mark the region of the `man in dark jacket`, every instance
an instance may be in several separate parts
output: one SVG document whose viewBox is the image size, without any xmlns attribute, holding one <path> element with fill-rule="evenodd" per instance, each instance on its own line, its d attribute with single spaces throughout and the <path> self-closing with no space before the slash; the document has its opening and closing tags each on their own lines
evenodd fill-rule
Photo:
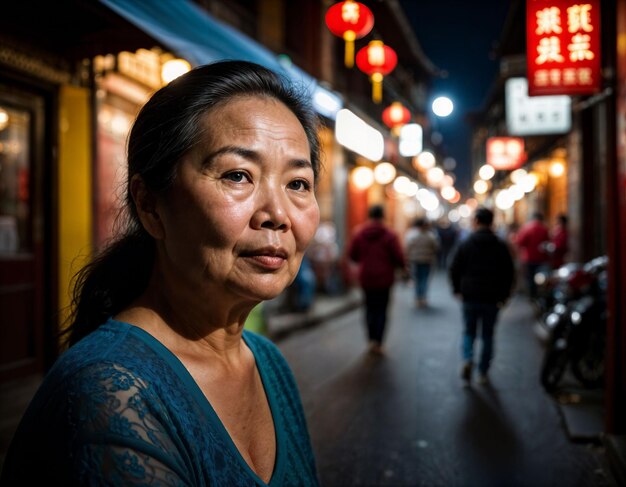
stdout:
<svg viewBox="0 0 626 487">
<path fill-rule="evenodd" d="M 391 288 L 394 282 L 396 268 L 406 268 L 404 255 L 397 234 L 385 226 L 383 221 L 384 215 L 383 207 L 378 204 L 369 208 L 369 219 L 355 234 L 348 248 L 348 255 L 351 260 L 359 264 L 359 282 L 364 292 L 365 299 L 367 331 L 370 342 L 370 352 L 377 354 L 382 354 L 382 343 Z"/>
<path fill-rule="evenodd" d="M 496 321 L 499 310 L 511 294 L 514 278 L 514 264 L 508 246 L 492 232 L 493 212 L 486 208 L 478 208 L 473 216 L 474 232 L 458 246 L 449 269 L 449 276 L 455 295 L 462 298 L 463 305 L 464 328 L 462 348 L 464 363 L 461 374 L 463 378 L 468 384 L 471 380 L 473 364 L 473 350 L 479 323 L 482 343 L 480 359 L 478 363 L 479 383 L 488 382 L 488 372 L 493 355 L 493 338 Z"/>
</svg>

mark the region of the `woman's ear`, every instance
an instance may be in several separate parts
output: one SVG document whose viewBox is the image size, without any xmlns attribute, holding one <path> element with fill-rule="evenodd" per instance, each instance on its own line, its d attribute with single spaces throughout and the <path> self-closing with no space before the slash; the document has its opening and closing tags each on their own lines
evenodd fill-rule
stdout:
<svg viewBox="0 0 626 487">
<path fill-rule="evenodd" d="M 157 207 L 156 197 L 152 191 L 148 188 L 139 174 L 132 175 L 130 183 L 130 190 L 136 209 L 139 218 L 144 228 L 156 241 L 165 238 L 165 233 L 161 218 L 160 218 Z"/>
</svg>

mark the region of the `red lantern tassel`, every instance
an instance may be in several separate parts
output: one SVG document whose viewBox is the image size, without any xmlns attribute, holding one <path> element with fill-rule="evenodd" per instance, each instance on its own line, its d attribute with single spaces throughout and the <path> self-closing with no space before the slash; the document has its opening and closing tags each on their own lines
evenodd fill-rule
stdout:
<svg viewBox="0 0 626 487">
<path fill-rule="evenodd" d="M 372 100 L 377 104 L 381 103 L 382 99 L 382 92 L 383 94 L 382 87 L 383 75 L 379 73 L 373 73 L 370 78 L 372 83 Z"/>
<path fill-rule="evenodd" d="M 346 31 L 343 35 L 345 42 L 345 46 L 344 63 L 347 68 L 352 68 L 354 65 L 354 48 L 355 50 L 354 42 L 356 37 L 354 31 Z"/>
</svg>

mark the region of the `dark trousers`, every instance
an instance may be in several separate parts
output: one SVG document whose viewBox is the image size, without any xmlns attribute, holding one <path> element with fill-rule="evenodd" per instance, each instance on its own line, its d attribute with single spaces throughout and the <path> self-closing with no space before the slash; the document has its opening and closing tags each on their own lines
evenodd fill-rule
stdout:
<svg viewBox="0 0 626 487">
<path fill-rule="evenodd" d="M 366 322 L 369 340 L 382 343 L 386 322 L 387 309 L 389 301 L 390 291 L 388 286 L 383 288 L 370 288 L 364 289 L 366 314 Z"/>
<path fill-rule="evenodd" d="M 499 309 L 496 303 L 463 302 L 463 307 L 464 329 L 462 347 L 462 351 L 463 357 L 466 362 L 472 362 L 474 354 L 474 345 L 480 324 L 481 351 L 478 366 L 481 373 L 486 374 L 489 369 L 494 352 L 493 341 L 495 327 Z"/>
</svg>

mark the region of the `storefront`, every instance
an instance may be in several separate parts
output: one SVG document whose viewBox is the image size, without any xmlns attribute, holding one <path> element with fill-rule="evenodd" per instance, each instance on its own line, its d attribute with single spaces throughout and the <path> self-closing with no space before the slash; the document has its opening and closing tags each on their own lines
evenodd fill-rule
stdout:
<svg viewBox="0 0 626 487">
<path fill-rule="evenodd" d="M 188 70 L 190 65 L 184 60 L 174 58 L 172 54 L 157 48 L 140 49 L 135 52 L 123 52 L 95 57 L 92 61 L 93 70 L 92 74 L 95 93 L 95 141 L 96 153 L 94 163 L 94 242 L 96 250 L 102 248 L 113 235 L 115 225 L 126 195 L 126 145 L 130 129 L 137 113 L 153 92 L 157 90 L 166 83 L 163 74 L 169 61 L 177 61 Z"/>
<path fill-rule="evenodd" d="M 37 12 L 30 11 L 28 4 L 13 2 L 4 8 L 0 27 L 0 382 L 45 372 L 59 354 L 59 332 L 68 314 L 72 276 L 93 253 L 94 243 L 104 236 L 99 211 L 104 205 L 94 197 L 102 187 L 98 182 L 106 161 L 123 160 L 124 138 L 139 100 L 120 100 L 113 100 L 114 90 L 104 84 L 96 90 L 92 67 L 94 57 L 109 53 L 134 52 L 138 46 L 154 47 L 154 40 L 101 6 L 86 6 L 73 0 L 40 5 Z M 96 124 L 97 117 L 108 110 L 112 115 L 111 124 Z M 121 114 L 125 115 L 126 127 L 119 123 Z M 97 93 L 105 94 L 100 101 Z"/>
<path fill-rule="evenodd" d="M 44 292 L 46 284 L 50 282 L 51 247 L 52 237 L 50 230 L 52 215 L 49 194 L 45 184 L 52 176 L 48 141 L 51 134 L 46 131 L 45 121 L 51 110 L 48 95 L 27 84 L 13 83 L 6 77 L 0 81 L 0 332 L 0 381 L 41 370 L 45 357 L 44 343 L 46 327 L 39 325 L 44 322 L 49 297 Z"/>
</svg>

